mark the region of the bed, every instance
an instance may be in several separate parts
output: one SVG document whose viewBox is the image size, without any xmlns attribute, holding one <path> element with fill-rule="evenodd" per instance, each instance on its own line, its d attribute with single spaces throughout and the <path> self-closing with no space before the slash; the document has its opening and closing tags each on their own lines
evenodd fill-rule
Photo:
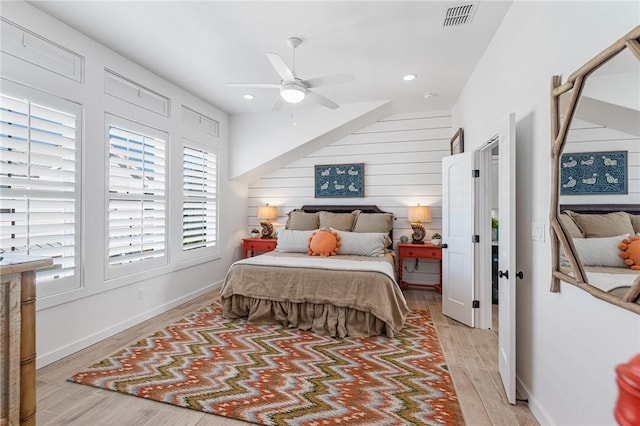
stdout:
<svg viewBox="0 0 640 426">
<path fill-rule="evenodd" d="M 640 302 L 640 271 L 632 269 L 623 263 L 623 259 L 618 255 L 622 252 L 618 247 L 624 238 L 630 238 L 636 235 L 640 235 L 640 204 L 605 204 L 601 205 L 567 204 L 561 205 L 559 219 L 563 227 L 572 238 L 575 249 L 583 265 L 589 284 L 601 290 L 628 301 Z M 561 269 L 568 274 L 573 274 L 567 259 L 561 255 Z M 633 287 L 638 290 L 632 292 L 628 291 Z"/>
<path fill-rule="evenodd" d="M 392 241 L 393 215 L 373 206 L 304 206 L 289 213 L 286 226 L 278 235 L 276 250 L 262 255 L 241 260 L 231 265 L 221 289 L 221 299 L 224 315 L 228 318 L 246 318 L 249 323 L 277 323 L 326 335 L 340 337 L 357 337 L 381 335 L 394 337 L 403 326 L 409 309 L 395 278 L 395 261 L 391 247 Z M 319 228 L 328 229 L 340 236 L 341 246 L 335 256 L 311 256 L 307 254 L 308 239 Z"/>
</svg>

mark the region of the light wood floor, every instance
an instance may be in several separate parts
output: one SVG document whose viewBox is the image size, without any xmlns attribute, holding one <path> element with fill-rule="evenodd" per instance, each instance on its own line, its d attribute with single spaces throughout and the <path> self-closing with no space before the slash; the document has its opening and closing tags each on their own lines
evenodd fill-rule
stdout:
<svg viewBox="0 0 640 426">
<path fill-rule="evenodd" d="M 218 294 L 215 290 L 130 329 L 37 371 L 37 425 L 192 425 L 250 425 L 248 423 L 109 391 L 67 382 L 67 378 L 75 372 L 108 355 L 120 348 L 154 332 L 171 322 L 182 318 L 198 308 L 217 300 Z M 507 403 L 498 372 L 497 361 L 497 330 L 472 329 L 441 315 L 441 295 L 433 291 L 410 288 L 405 294 L 411 308 L 431 311 L 455 385 L 467 425 L 538 425 L 525 403 L 520 402 L 512 406 Z"/>
</svg>

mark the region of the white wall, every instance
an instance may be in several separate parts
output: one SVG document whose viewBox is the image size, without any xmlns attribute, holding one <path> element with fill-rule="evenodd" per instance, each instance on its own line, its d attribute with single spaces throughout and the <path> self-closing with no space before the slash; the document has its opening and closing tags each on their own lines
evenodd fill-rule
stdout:
<svg viewBox="0 0 640 426">
<path fill-rule="evenodd" d="M 564 282 L 559 294 L 549 293 L 551 271 L 549 242 L 532 242 L 530 226 L 532 222 L 548 223 L 550 188 L 550 83 L 552 75 L 561 74 L 565 77 L 638 24 L 640 5 L 636 2 L 533 2 L 515 1 L 466 86 L 453 111 L 454 127 L 465 127 L 465 146 L 472 150 L 484 142 L 478 138 L 497 127 L 497 123 L 510 112 L 516 112 L 517 128 L 517 224 L 518 268 L 526 277 L 517 284 L 517 372 L 519 385 L 526 391 L 530 408 L 542 424 L 574 425 L 614 425 L 613 411 L 618 393 L 614 368 L 640 351 L 640 316 L 597 299 Z"/>
<path fill-rule="evenodd" d="M 231 151 L 230 174 L 231 178 L 249 182 L 264 174 L 319 148 L 377 120 L 391 114 L 391 103 L 387 101 L 376 101 L 341 105 L 338 109 L 333 110 L 317 105 L 310 105 L 296 108 L 295 119 L 292 115 L 293 107 L 285 104 L 281 111 L 273 112 L 235 115 L 231 117 Z"/>
<path fill-rule="evenodd" d="M 450 140 L 452 133 L 450 112 L 423 112 L 389 116 L 380 120 L 282 167 L 278 170 L 262 177 L 249 185 L 248 218 L 249 227 L 259 227 L 259 221 L 256 217 L 257 207 L 267 203 L 278 207 L 278 218 L 274 225 L 284 227 L 288 212 L 305 204 L 359 204 L 376 205 L 385 211 L 393 212 L 396 218 L 394 225 L 394 246 L 402 235 L 411 236 L 412 231 L 407 219 L 407 207 L 418 204 L 431 206 L 432 222 L 424 224 L 429 239 L 433 232 L 441 232 L 441 159 L 450 153 Z M 314 198 L 314 164 L 365 163 L 365 197 L 340 199 Z M 432 283 L 437 281 L 437 269 L 431 261 L 421 260 L 418 271 L 402 276 L 407 282 Z M 406 263 L 409 272 L 413 270 L 415 263 L 411 260 Z"/>
<path fill-rule="evenodd" d="M 82 279 L 79 288 L 66 293 L 39 299 L 37 303 L 37 337 L 38 367 L 48 364 L 200 294 L 224 278 L 229 265 L 240 254 L 239 243 L 246 226 L 246 185 L 229 182 L 228 161 L 229 151 L 228 134 L 229 120 L 226 114 L 23 2 L 7 2 L 2 4 L 2 17 L 83 57 L 84 71 L 81 82 L 74 81 L 9 55 L 2 54 L 2 77 L 75 102 L 82 106 L 82 189 L 80 210 L 83 223 L 81 233 Z M 154 270 L 113 280 L 105 280 L 105 190 L 106 186 L 105 117 L 106 112 L 156 128 L 169 134 L 168 152 L 168 219 L 169 237 L 167 244 L 170 254 L 167 264 Z M 217 253 L 185 262 L 180 261 L 181 193 L 181 159 L 179 141 L 187 132 L 181 122 L 181 108 L 183 104 L 220 122 L 220 136 L 209 144 L 219 152 L 219 236 Z M 104 94 L 104 71 L 105 67 L 171 99 L 170 117 L 164 117 Z M 142 301 L 137 296 L 139 291 L 144 292 Z"/>
</svg>

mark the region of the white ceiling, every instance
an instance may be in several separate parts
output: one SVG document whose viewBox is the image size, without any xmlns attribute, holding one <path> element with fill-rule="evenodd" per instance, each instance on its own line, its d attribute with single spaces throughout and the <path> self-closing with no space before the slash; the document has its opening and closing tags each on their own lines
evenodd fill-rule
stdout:
<svg viewBox="0 0 640 426">
<path fill-rule="evenodd" d="M 265 55 L 267 51 L 278 53 L 291 67 L 291 50 L 286 43 L 287 37 L 296 36 L 304 40 L 296 52 L 296 74 L 304 79 L 333 74 L 353 73 L 355 81 L 337 86 L 320 87 L 316 91 L 340 104 L 391 99 L 394 112 L 450 109 L 510 6 L 511 1 L 480 1 L 472 22 L 463 26 L 444 28 L 442 24 L 445 7 L 464 3 L 433 1 L 393 1 L 385 2 L 343 1 L 321 2 L 297 1 L 284 2 L 204 1 L 117 2 L 99 1 L 31 1 L 33 5 L 170 81 L 180 86 L 230 114 L 269 112 L 278 91 L 273 89 L 243 89 L 226 87 L 226 82 L 254 82 L 279 83 L 279 78 Z M 402 75 L 415 73 L 419 78 L 410 82 L 402 81 Z M 255 94 L 253 102 L 242 99 L 244 93 Z M 434 97 L 427 99 L 422 95 L 434 92 Z M 315 105 L 303 105 L 304 108 L 322 108 Z"/>
</svg>

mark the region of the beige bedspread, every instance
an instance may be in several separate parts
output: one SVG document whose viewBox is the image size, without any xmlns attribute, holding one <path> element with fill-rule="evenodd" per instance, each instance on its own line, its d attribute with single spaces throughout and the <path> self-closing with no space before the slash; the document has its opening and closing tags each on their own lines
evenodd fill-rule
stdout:
<svg viewBox="0 0 640 426">
<path fill-rule="evenodd" d="M 355 337 L 385 334 L 390 337 L 394 337 L 402 327 L 409 311 L 404 296 L 393 279 L 374 267 L 375 271 L 359 271 L 291 266 L 291 259 L 299 258 L 301 262 L 309 257 L 305 254 L 271 252 L 260 255 L 275 258 L 284 258 L 289 265 L 285 267 L 237 263 L 231 266 L 221 290 L 221 296 L 224 315 L 229 318 L 244 318 L 253 323 L 264 323 L 275 322 L 302 329 L 310 329 L 320 334 L 340 337 L 351 336 Z M 358 256 L 335 256 L 331 258 L 333 262 L 343 260 L 365 264 L 370 261 L 379 262 L 385 259 L 393 265 L 393 259 L 390 255 L 383 258 L 374 258 Z"/>
<path fill-rule="evenodd" d="M 640 271 L 627 268 L 596 266 L 585 266 L 584 269 L 587 275 L 587 279 L 592 286 L 618 297 L 623 298 L 640 273 Z M 573 277 L 573 270 L 569 267 L 565 266 L 560 269 L 567 274 Z M 640 303 L 640 297 L 636 302 Z"/>
</svg>

